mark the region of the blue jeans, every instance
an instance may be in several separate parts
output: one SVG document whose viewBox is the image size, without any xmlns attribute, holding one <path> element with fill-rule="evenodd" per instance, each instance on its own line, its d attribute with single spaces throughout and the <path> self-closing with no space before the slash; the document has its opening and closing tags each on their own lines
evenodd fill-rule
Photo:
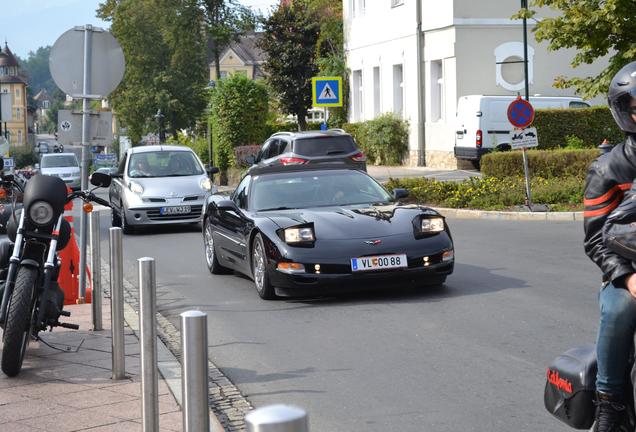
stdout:
<svg viewBox="0 0 636 432">
<path fill-rule="evenodd" d="M 617 396 L 622 396 L 624 391 L 626 378 L 629 373 L 628 368 L 633 351 L 634 337 L 636 330 L 636 300 L 626 289 L 614 287 L 611 283 L 602 289 L 599 295 L 600 310 L 601 314 L 597 343 L 597 354 L 598 368 L 596 385 L 597 390 Z"/>
</svg>

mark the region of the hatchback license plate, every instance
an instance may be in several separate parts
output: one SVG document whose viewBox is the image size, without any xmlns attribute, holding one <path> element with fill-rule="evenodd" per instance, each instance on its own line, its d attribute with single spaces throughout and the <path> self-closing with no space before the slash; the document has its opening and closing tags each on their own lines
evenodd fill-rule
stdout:
<svg viewBox="0 0 636 432">
<path fill-rule="evenodd" d="M 191 207 L 189 206 L 175 206 L 171 207 L 161 207 L 160 210 L 160 214 L 163 215 L 170 215 L 187 214 L 191 212 Z"/>
<path fill-rule="evenodd" d="M 403 268 L 408 267 L 407 259 L 405 254 L 401 254 L 397 255 L 387 255 L 363 257 L 351 259 L 351 267 L 353 272 L 362 271 L 366 271 L 386 269 L 397 268 Z"/>
</svg>

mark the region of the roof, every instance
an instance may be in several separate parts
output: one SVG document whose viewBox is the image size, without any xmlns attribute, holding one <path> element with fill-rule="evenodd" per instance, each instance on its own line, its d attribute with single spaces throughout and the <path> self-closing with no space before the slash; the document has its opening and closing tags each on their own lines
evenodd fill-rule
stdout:
<svg viewBox="0 0 636 432">
<path fill-rule="evenodd" d="M 220 59 L 230 50 L 234 51 L 239 58 L 247 65 L 253 65 L 257 66 L 263 64 L 266 59 L 266 54 L 257 46 L 264 34 L 263 32 L 248 32 L 238 37 L 240 38 L 231 42 L 220 54 Z M 213 42 L 208 42 L 208 60 L 210 64 L 214 61 L 213 54 Z"/>
<path fill-rule="evenodd" d="M 11 51 L 8 47 L 7 43 L 5 41 L 5 45 L 4 49 L 0 50 L 0 66 L 19 66 L 19 64 L 17 60 Z"/>
<path fill-rule="evenodd" d="M 326 131 L 310 131 L 288 132 L 277 132 L 271 136 L 286 136 L 294 140 L 298 139 L 311 138 L 324 138 L 338 136 L 351 136 L 342 129 L 330 129 Z"/>
<path fill-rule="evenodd" d="M 20 84 L 28 85 L 26 81 L 23 77 L 19 76 L 5 75 L 0 75 L 0 83 L 5 84 L 11 84 L 22 83 Z M 2 66 L 1 63 L 0 66 Z"/>
<path fill-rule="evenodd" d="M 46 89 L 42 89 L 34 96 L 34 100 L 38 101 L 43 100 L 50 100 L 52 99 L 50 95 L 48 93 Z"/>
<path fill-rule="evenodd" d="M 251 166 L 246 175 L 257 176 L 257 175 L 277 173 L 309 172 L 322 171 L 341 171 L 358 172 L 369 176 L 367 173 L 353 166 L 342 163 L 325 164 L 317 163 L 316 164 L 298 165 L 278 165 L 256 166 Z"/>
<path fill-rule="evenodd" d="M 148 145 L 144 146 L 138 146 L 130 148 L 130 153 L 132 154 L 137 153 L 141 153 L 161 151 L 193 151 L 189 147 L 185 146 L 169 145 Z"/>
</svg>

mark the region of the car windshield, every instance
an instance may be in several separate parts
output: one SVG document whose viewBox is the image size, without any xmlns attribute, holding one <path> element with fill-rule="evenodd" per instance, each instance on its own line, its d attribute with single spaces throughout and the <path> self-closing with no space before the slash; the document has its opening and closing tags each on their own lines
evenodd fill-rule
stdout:
<svg viewBox="0 0 636 432">
<path fill-rule="evenodd" d="M 311 171 L 264 174 L 255 177 L 251 190 L 253 211 L 260 211 L 331 206 L 342 206 L 364 204 L 387 203 L 392 201 L 392 196 L 379 184 L 373 179 L 364 173 L 353 170 L 327 170 L 323 171 Z"/>
<path fill-rule="evenodd" d="M 329 136 L 331 137 L 311 138 L 307 138 L 297 139 L 294 143 L 293 148 L 293 152 L 300 155 L 309 156 L 325 156 L 339 154 L 345 154 L 353 152 L 356 148 L 355 142 L 353 140 L 350 136 Z"/>
<path fill-rule="evenodd" d="M 41 161 L 41 168 L 71 167 L 79 167 L 78 161 L 74 155 L 70 154 L 71 155 L 55 155 L 43 157 Z"/>
<path fill-rule="evenodd" d="M 128 176 L 133 178 L 146 177 L 173 177 L 199 175 L 203 174 L 203 170 L 194 154 L 189 151 L 154 151 L 148 152 L 132 153 L 128 167 Z"/>
</svg>

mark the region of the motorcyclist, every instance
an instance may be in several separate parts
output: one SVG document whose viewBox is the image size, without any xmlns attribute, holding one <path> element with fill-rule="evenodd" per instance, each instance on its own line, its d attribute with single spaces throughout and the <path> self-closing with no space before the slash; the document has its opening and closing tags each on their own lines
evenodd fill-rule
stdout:
<svg viewBox="0 0 636 432">
<path fill-rule="evenodd" d="M 636 62 L 632 62 L 621 69 L 612 79 L 608 94 L 608 103 L 616 124 L 627 134 L 624 142 L 614 147 L 612 151 L 601 156 L 592 163 L 587 174 L 584 197 L 584 221 L 585 239 L 584 244 L 587 255 L 602 269 L 603 283 L 599 298 L 601 316 L 597 341 L 597 354 L 598 368 L 596 384 L 597 395 L 596 421 L 593 432 L 634 432 L 634 426 L 629 418 L 626 401 L 630 396 L 626 382 L 636 327 L 636 271 L 631 261 L 613 252 L 604 244 L 602 231 L 608 216 L 620 203 L 625 191 L 629 189 L 636 176 Z"/>
</svg>

